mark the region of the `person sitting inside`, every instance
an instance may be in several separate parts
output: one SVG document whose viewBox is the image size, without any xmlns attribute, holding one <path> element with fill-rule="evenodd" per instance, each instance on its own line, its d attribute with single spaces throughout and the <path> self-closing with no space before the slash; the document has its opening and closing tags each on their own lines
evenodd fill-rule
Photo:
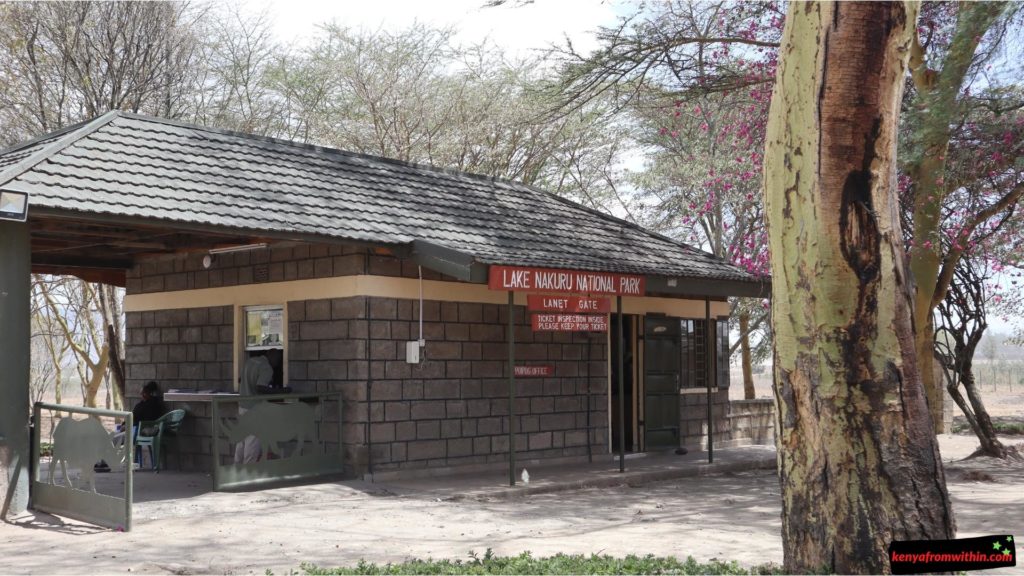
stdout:
<svg viewBox="0 0 1024 576">
<path fill-rule="evenodd" d="M 141 390 L 141 399 L 134 407 L 132 411 L 134 427 L 138 426 L 140 422 L 156 420 L 168 412 L 167 408 L 163 400 L 161 388 L 156 381 L 148 381 Z M 117 425 L 117 432 L 113 438 L 114 445 L 120 447 L 124 445 L 125 433 L 125 426 L 123 422 Z M 110 467 L 104 460 L 94 465 L 94 470 L 98 472 L 110 472 Z"/>
<path fill-rule="evenodd" d="M 141 391 L 142 400 L 135 405 L 132 411 L 134 424 L 137 425 L 143 421 L 151 421 L 156 420 L 167 413 L 167 408 L 163 400 L 161 388 L 156 381 L 149 381 L 144 386 Z"/>
</svg>

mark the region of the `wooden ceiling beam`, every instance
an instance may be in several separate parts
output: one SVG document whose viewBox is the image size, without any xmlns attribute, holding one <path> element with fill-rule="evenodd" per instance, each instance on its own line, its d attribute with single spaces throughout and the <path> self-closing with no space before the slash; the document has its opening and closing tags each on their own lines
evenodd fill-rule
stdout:
<svg viewBox="0 0 1024 576">
<path fill-rule="evenodd" d="M 132 259 L 106 258 L 101 258 L 77 255 L 60 255 L 41 253 L 34 253 L 32 256 L 32 264 L 66 267 L 69 268 L 86 268 L 101 269 L 124 270 L 130 269 L 133 265 Z"/>
<path fill-rule="evenodd" d="M 145 250 L 171 250 L 167 244 L 158 242 L 126 241 L 115 241 L 111 242 L 108 242 L 107 245 L 116 247 L 140 249 Z"/>
<path fill-rule="evenodd" d="M 32 273 L 37 274 L 59 275 L 64 276 L 74 276 L 79 278 L 88 282 L 96 282 L 121 287 L 126 287 L 126 273 L 124 270 L 104 269 L 96 269 L 76 267 L 68 267 L 38 264 L 33 264 L 31 268 Z"/>
</svg>

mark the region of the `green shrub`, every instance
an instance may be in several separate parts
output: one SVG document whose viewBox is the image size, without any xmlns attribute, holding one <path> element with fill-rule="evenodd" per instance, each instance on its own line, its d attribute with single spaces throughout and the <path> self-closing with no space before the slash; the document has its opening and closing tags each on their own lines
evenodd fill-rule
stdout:
<svg viewBox="0 0 1024 576">
<path fill-rule="evenodd" d="M 993 417 L 992 422 L 993 428 L 998 435 L 1024 435 L 1024 422 L 1012 418 L 1000 417 Z M 973 432 L 966 420 L 962 417 L 955 417 L 952 427 L 952 432 L 958 434 L 972 434 Z"/>
<path fill-rule="evenodd" d="M 546 558 L 534 558 L 528 551 L 513 557 L 496 557 L 489 548 L 483 557 L 471 553 L 469 561 L 455 560 L 413 560 L 397 564 L 371 564 L 361 560 L 355 567 L 323 568 L 311 564 L 303 563 L 300 568 L 307 574 L 320 575 L 334 575 L 357 574 L 380 575 L 519 574 L 549 574 L 554 575 L 587 574 L 698 574 L 729 575 L 764 574 L 781 574 L 781 566 L 770 564 L 759 565 L 748 570 L 738 565 L 735 561 L 727 562 L 713 560 L 707 563 L 700 563 L 691 557 L 682 562 L 672 556 L 664 557 L 630 555 L 623 558 L 593 555 L 589 556 L 559 554 Z"/>
</svg>

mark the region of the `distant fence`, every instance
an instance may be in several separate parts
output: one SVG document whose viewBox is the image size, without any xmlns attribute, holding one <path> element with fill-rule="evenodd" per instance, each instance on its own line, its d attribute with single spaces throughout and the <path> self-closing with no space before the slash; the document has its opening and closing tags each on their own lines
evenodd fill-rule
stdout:
<svg viewBox="0 0 1024 576">
<path fill-rule="evenodd" d="M 123 421 L 125 430 L 133 430 L 132 412 L 127 412 L 43 403 L 36 403 L 33 410 L 35 427 L 32 437 L 32 453 L 34 457 L 30 497 L 30 508 L 107 527 L 126 531 L 131 529 L 132 517 L 133 467 L 131 463 L 133 448 L 132 434 L 128 433 L 118 436 L 121 446 L 115 445 L 114 435 L 105 428 L 98 418 L 105 417 Z M 71 413 L 57 423 L 53 433 L 52 455 L 47 466 L 46 480 L 39 479 L 42 468 L 41 445 L 41 413 L 43 409 Z M 123 496 L 97 493 L 95 464 L 104 460 L 111 468 L 124 463 Z M 73 415 L 82 415 L 86 418 L 75 419 Z"/>
<path fill-rule="evenodd" d="M 279 483 L 337 476 L 344 472 L 342 440 L 342 400 L 340 392 L 216 397 L 212 400 L 211 447 L 213 458 L 213 490 L 240 489 Z"/>
</svg>

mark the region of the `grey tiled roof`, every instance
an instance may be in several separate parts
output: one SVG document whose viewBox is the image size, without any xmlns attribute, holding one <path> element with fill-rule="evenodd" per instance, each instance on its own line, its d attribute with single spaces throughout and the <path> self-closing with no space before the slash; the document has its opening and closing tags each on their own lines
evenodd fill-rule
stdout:
<svg viewBox="0 0 1024 576">
<path fill-rule="evenodd" d="M 0 154 L 0 187 L 30 192 L 32 209 L 134 218 L 247 231 L 286 239 L 290 234 L 386 244 L 403 244 L 422 239 L 469 255 L 481 263 L 576 269 L 747 282 L 757 280 L 742 270 L 703 252 L 535 188 L 511 182 L 334 150 L 189 125 L 114 111 L 75 128 Z"/>
</svg>

